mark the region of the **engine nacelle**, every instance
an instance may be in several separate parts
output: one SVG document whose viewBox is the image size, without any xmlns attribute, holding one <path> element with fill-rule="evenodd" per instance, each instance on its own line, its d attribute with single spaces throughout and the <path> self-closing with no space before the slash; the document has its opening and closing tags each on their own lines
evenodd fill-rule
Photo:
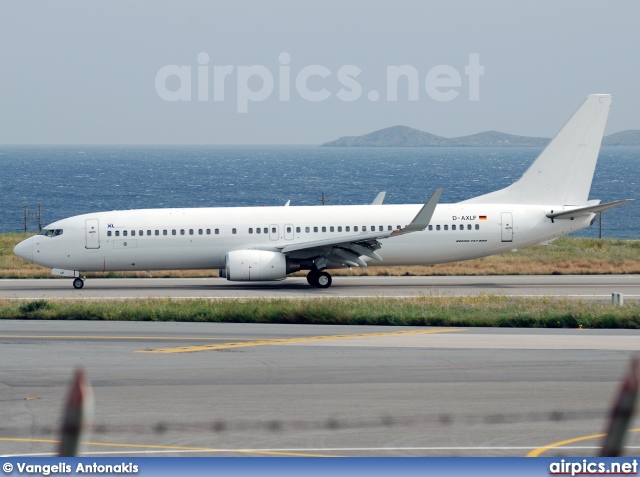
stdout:
<svg viewBox="0 0 640 477">
<path fill-rule="evenodd" d="M 226 253 L 226 279 L 232 281 L 256 281 L 277 280 L 284 279 L 287 274 L 287 263 L 286 256 L 280 252 L 276 252 L 256 250 L 237 250 Z"/>
</svg>

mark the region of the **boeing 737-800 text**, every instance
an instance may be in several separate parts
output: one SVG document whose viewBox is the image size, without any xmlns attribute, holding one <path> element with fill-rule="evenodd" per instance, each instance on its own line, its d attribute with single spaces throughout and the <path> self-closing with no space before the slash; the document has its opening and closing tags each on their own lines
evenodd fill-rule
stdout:
<svg viewBox="0 0 640 477">
<path fill-rule="evenodd" d="M 420 265 L 469 260 L 548 241 L 592 225 L 596 213 L 629 202 L 624 200 L 603 204 L 588 197 L 611 102 L 611 94 L 590 95 L 519 180 L 504 189 L 454 204 L 437 204 L 442 190 L 437 189 L 424 205 L 382 205 L 382 194 L 369 206 L 333 206 L 149 209 L 90 213 L 61 220 L 46 226 L 42 232 L 19 243 L 13 251 L 26 260 L 51 268 L 54 275 L 73 277 L 75 288 L 83 288 L 83 272 L 185 269 L 220 269 L 220 275 L 234 281 L 279 280 L 296 271 L 309 270 L 307 279 L 310 285 L 325 289 L 331 285 L 330 269 L 376 265 Z"/>
</svg>

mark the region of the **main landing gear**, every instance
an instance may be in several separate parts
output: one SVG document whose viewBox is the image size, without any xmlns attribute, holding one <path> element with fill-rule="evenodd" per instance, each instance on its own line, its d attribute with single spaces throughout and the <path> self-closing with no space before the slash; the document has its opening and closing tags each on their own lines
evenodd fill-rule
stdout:
<svg viewBox="0 0 640 477">
<path fill-rule="evenodd" d="M 320 288 L 329 288 L 332 283 L 332 279 L 330 274 L 325 271 L 311 270 L 307 275 L 307 280 L 310 286 L 314 286 Z"/>
<path fill-rule="evenodd" d="M 73 282 L 73 287 L 76 289 L 82 289 L 84 285 L 84 281 L 80 278 L 75 278 Z"/>
</svg>

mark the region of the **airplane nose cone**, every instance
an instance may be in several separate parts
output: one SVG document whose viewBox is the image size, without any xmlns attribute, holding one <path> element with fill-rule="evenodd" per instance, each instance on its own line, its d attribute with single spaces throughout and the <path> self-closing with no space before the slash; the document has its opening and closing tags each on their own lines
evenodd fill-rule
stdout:
<svg viewBox="0 0 640 477">
<path fill-rule="evenodd" d="M 29 261 L 33 261 L 33 243 L 31 237 L 17 244 L 14 248 L 14 253 L 21 258 Z"/>
</svg>

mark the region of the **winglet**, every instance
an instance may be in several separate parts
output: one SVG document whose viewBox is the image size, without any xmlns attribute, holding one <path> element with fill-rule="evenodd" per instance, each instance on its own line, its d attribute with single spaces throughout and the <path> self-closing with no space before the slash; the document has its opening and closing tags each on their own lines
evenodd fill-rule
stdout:
<svg viewBox="0 0 640 477">
<path fill-rule="evenodd" d="M 435 211 L 435 209 L 442 193 L 443 189 L 436 189 L 432 195 L 408 226 L 400 230 L 395 231 L 389 236 L 396 236 L 423 230 L 428 226 Z"/>
<path fill-rule="evenodd" d="M 372 205 L 380 205 L 382 204 L 386 194 L 386 191 L 383 191 L 379 193 L 378 194 L 374 200 L 371 204 Z"/>
</svg>

